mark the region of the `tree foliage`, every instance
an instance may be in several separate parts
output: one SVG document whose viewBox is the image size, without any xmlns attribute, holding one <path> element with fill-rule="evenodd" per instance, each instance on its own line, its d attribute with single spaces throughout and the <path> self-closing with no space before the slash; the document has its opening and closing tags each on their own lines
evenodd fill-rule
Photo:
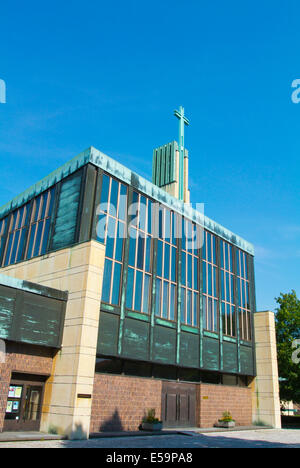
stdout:
<svg viewBox="0 0 300 468">
<path fill-rule="evenodd" d="M 300 403 L 300 363 L 296 364 L 292 359 L 293 353 L 296 351 L 293 348 L 293 342 L 300 339 L 300 301 L 297 297 L 296 293 L 293 289 L 292 292 L 285 294 L 281 293 L 279 298 L 275 298 L 279 306 L 276 310 L 275 318 L 276 322 L 277 349 L 278 355 L 278 366 L 280 381 L 280 398 L 284 401 L 293 401 L 296 403 Z"/>
</svg>

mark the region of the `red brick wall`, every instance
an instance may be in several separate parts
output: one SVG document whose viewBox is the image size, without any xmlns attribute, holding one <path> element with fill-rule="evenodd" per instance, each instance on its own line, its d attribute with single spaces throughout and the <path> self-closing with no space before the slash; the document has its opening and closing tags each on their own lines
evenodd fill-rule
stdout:
<svg viewBox="0 0 300 468">
<path fill-rule="evenodd" d="M 50 375 L 52 367 L 53 354 L 53 350 L 43 347 L 6 342 L 6 352 L 5 363 L 0 365 L 0 433 L 3 429 L 4 420 L 7 401 L 8 391 L 11 379 L 12 372 Z"/>
<path fill-rule="evenodd" d="M 97 374 L 95 376 L 92 407 L 91 428 L 91 432 L 108 431 L 136 431 L 141 423 L 143 417 L 148 410 L 152 408 L 156 408 L 156 417 L 161 418 L 161 398 L 162 382 L 158 380 L 131 377 Z"/>
<path fill-rule="evenodd" d="M 153 379 L 146 379 L 112 375 L 96 374 L 95 376 L 92 406 L 91 427 L 91 432 L 112 431 L 137 431 L 146 411 L 151 408 L 155 408 L 157 417 L 161 418 L 161 403 L 162 381 Z M 224 411 L 230 411 L 237 424 L 245 426 L 252 424 L 252 402 L 251 389 L 244 387 L 236 387 L 217 385 L 201 384 L 196 386 L 197 414 L 196 422 L 198 427 L 212 427 L 221 418 Z"/>
<path fill-rule="evenodd" d="M 235 387 L 219 385 L 201 384 L 199 388 L 198 400 L 200 408 L 199 416 L 200 415 L 198 423 L 200 427 L 205 428 L 211 427 L 221 418 L 224 411 L 230 411 L 238 426 L 247 426 L 252 424 L 252 394 L 250 388 L 242 387 Z"/>
</svg>

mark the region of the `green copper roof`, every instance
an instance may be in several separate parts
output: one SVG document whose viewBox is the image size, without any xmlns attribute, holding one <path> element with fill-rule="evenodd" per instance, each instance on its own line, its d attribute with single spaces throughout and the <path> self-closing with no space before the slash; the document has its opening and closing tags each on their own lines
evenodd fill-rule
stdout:
<svg viewBox="0 0 300 468">
<path fill-rule="evenodd" d="M 204 215 L 190 206 L 175 198 L 168 194 L 162 189 L 135 173 L 118 162 L 93 147 L 90 147 L 34 185 L 5 205 L 0 210 L 0 219 L 11 211 L 21 206 L 25 203 L 85 165 L 89 163 L 93 164 L 127 184 L 131 185 L 138 190 L 175 211 L 213 233 L 219 236 L 254 256 L 254 249 L 253 245 Z"/>
</svg>

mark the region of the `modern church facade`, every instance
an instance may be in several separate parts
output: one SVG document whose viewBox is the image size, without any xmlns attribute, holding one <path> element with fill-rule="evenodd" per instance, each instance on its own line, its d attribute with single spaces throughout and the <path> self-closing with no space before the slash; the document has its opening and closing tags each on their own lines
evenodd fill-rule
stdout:
<svg viewBox="0 0 300 468">
<path fill-rule="evenodd" d="M 6 347 L 5 363 L 0 364 L 0 430 L 36 430 L 56 432 L 74 438 L 86 438 L 92 431 L 137 430 L 148 410 L 153 408 L 166 427 L 211 427 L 229 410 L 238 425 L 247 426 L 259 420 L 277 428 L 280 424 L 276 347 L 273 313 L 255 311 L 254 250 L 252 245 L 191 207 L 188 186 L 188 154 L 184 147 L 182 126 L 179 140 L 156 149 L 153 156 L 153 179 L 151 183 L 94 148 L 88 149 L 0 209 L 0 338 Z"/>
</svg>

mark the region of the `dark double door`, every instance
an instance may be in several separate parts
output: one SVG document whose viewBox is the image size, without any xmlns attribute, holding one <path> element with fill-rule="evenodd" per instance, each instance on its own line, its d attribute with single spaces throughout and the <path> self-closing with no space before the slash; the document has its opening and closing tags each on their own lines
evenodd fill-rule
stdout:
<svg viewBox="0 0 300 468">
<path fill-rule="evenodd" d="M 172 382 L 163 382 L 162 395 L 162 418 L 165 427 L 196 427 L 196 386 L 192 384 L 187 384 Z"/>
<path fill-rule="evenodd" d="M 39 431 L 40 427 L 41 414 L 44 389 L 44 383 L 36 381 L 12 380 L 10 385 L 8 394 L 4 425 L 4 431 Z"/>
</svg>

